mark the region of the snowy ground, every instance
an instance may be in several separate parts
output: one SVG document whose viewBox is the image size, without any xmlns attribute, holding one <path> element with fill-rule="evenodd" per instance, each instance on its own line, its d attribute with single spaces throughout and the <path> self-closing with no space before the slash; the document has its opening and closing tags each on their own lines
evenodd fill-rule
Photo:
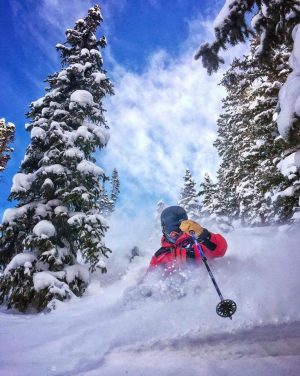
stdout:
<svg viewBox="0 0 300 376">
<path fill-rule="evenodd" d="M 287 233 L 282 229 L 240 229 L 228 234 L 229 250 L 225 257 L 210 263 L 224 296 L 237 301 L 238 309 L 232 320 L 218 317 L 215 312 L 218 297 L 204 267 L 186 270 L 165 281 L 156 273 L 143 277 L 150 258 L 150 248 L 144 251 L 143 257 L 136 257 L 130 265 L 126 252 L 120 248 L 120 255 L 116 250 L 108 266 L 111 272 L 104 276 L 96 276 L 83 298 L 60 304 L 52 314 L 27 315 L 15 314 L 2 310 L 0 314 L 0 374 L 5 376 L 76 375 L 90 376 L 103 375 L 242 375 L 300 375 L 300 296 L 299 291 L 300 273 L 300 239 L 299 228 Z M 129 249 L 125 241 L 122 247 Z"/>
</svg>

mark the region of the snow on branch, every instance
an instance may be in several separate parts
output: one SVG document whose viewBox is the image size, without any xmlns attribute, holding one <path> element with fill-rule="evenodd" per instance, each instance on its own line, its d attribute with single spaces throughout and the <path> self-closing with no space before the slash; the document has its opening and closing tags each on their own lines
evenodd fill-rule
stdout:
<svg viewBox="0 0 300 376">
<path fill-rule="evenodd" d="M 220 64 L 224 63 L 223 58 L 219 56 L 220 49 L 225 49 L 227 44 L 235 45 L 241 42 L 245 42 L 246 38 L 253 34 L 252 30 L 248 25 L 246 19 L 246 12 L 250 12 L 255 0 L 227 0 L 214 22 L 215 40 L 212 44 L 204 43 L 199 49 L 195 55 L 195 59 L 197 60 L 201 58 L 203 65 L 207 70 L 209 74 L 219 69 Z"/>
<path fill-rule="evenodd" d="M 260 45 L 256 52 L 258 57 L 263 60 L 267 60 L 271 58 L 272 50 L 278 43 L 289 39 L 290 32 L 295 25 L 300 22 L 300 15 L 299 4 L 293 0 L 271 0 L 267 1 L 255 0 L 226 0 L 224 5 L 213 23 L 215 35 L 215 40 L 211 43 L 205 43 L 201 45 L 195 56 L 196 61 L 201 58 L 203 66 L 206 68 L 209 74 L 218 70 L 223 60 L 219 55 L 220 51 L 226 49 L 228 45 L 235 45 L 241 42 L 245 42 L 251 36 L 257 35 L 260 39 Z M 247 17 L 249 13 L 253 16 L 251 24 L 248 22 Z"/>
</svg>

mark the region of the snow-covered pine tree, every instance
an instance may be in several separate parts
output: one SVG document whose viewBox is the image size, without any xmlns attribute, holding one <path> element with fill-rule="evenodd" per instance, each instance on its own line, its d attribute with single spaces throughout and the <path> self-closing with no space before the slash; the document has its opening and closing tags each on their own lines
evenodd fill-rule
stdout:
<svg viewBox="0 0 300 376">
<path fill-rule="evenodd" d="M 217 184 L 213 182 L 211 178 L 208 173 L 205 173 L 204 178 L 202 183 L 200 183 L 200 187 L 199 196 L 202 197 L 201 204 L 201 217 L 208 217 L 214 213 L 216 209 L 216 206 L 218 202 L 216 200 L 217 188 Z"/>
<path fill-rule="evenodd" d="M 111 182 L 111 187 L 110 196 L 108 193 L 104 185 L 103 186 L 102 191 L 100 197 L 100 201 L 101 213 L 104 217 L 108 217 L 114 212 L 117 199 L 119 195 L 120 191 L 120 181 L 118 175 L 118 173 L 116 169 L 114 169 L 111 178 L 107 177 L 105 177 L 105 181 L 108 180 Z"/>
<path fill-rule="evenodd" d="M 3 117 L 1 120 L 0 118 L 0 172 L 5 170 L 6 165 L 9 159 L 10 159 L 10 155 L 13 150 L 13 148 L 9 145 L 13 142 L 14 138 L 15 130 L 15 125 L 12 123 L 8 122 L 7 123 Z"/>
<path fill-rule="evenodd" d="M 298 205 L 300 209 L 300 183 L 299 179 L 300 167 L 300 109 L 298 105 L 300 98 L 300 56 L 299 52 L 300 36 L 300 5 L 298 0 L 227 0 L 214 23 L 215 33 L 215 40 L 210 44 L 203 44 L 195 55 L 196 59 L 202 58 L 202 62 L 209 74 L 218 69 L 223 60 L 219 55 L 221 49 L 225 49 L 229 45 L 234 45 L 244 41 L 251 35 L 255 33 L 259 40 L 259 46 L 255 53 L 261 66 L 272 64 L 274 51 L 279 49 L 282 44 L 289 46 L 293 45 L 293 50 L 289 60 L 292 71 L 287 78 L 279 93 L 279 97 L 277 125 L 279 133 L 289 143 L 289 148 L 286 152 L 284 158 L 278 164 L 278 168 L 285 178 L 290 180 L 290 186 L 280 193 L 282 197 L 298 196 Z M 252 29 L 248 21 L 247 12 L 252 12 Z"/>
<path fill-rule="evenodd" d="M 199 196 L 202 197 L 201 206 L 201 211 L 199 216 L 199 220 L 203 221 L 211 228 L 217 226 L 221 231 L 225 232 L 229 232 L 233 227 L 230 219 L 226 210 L 226 203 L 224 203 L 224 199 L 222 189 L 220 189 L 219 184 L 213 182 L 208 173 L 204 174 L 204 179 L 200 186 Z"/>
<path fill-rule="evenodd" d="M 238 70 L 243 71 L 248 80 L 247 95 L 248 105 L 243 113 L 249 124 L 243 130 L 239 145 L 240 149 L 239 160 L 239 165 L 235 172 L 237 184 L 236 189 L 239 206 L 239 215 L 243 225 L 261 225 L 270 224 L 275 221 L 275 209 L 271 197 L 276 185 L 285 180 L 279 172 L 274 161 L 283 150 L 284 142 L 274 140 L 279 136 L 273 116 L 276 110 L 278 93 L 283 81 L 288 73 L 287 59 L 289 54 L 285 46 L 273 51 L 273 61 L 268 65 L 260 63 L 256 55 L 258 44 L 256 39 L 252 44 L 250 53 L 240 63 Z"/>
<path fill-rule="evenodd" d="M 109 195 L 104 187 L 101 193 L 100 198 L 99 200 L 101 209 L 100 210 L 101 215 L 102 215 L 106 218 L 108 218 L 111 214 L 113 210 L 113 203 L 109 196 Z"/>
<path fill-rule="evenodd" d="M 236 172 L 239 168 L 240 162 L 241 145 L 248 126 L 248 120 L 244 113 L 248 110 L 247 99 L 247 89 L 249 86 L 248 78 L 239 67 L 240 63 L 236 58 L 231 65 L 230 69 L 225 73 L 220 84 L 224 86 L 227 91 L 227 95 L 223 100 L 223 112 L 219 117 L 217 122 L 218 126 L 218 136 L 214 144 L 221 158 L 221 163 L 217 173 L 217 182 L 218 190 L 215 196 L 216 201 L 215 206 L 222 215 L 228 216 L 231 222 L 239 217 L 239 204 L 236 193 L 237 181 Z"/>
<path fill-rule="evenodd" d="M 115 168 L 114 167 L 111 178 L 111 199 L 113 203 L 113 211 L 115 208 L 116 202 L 119 196 L 120 192 L 120 181 L 117 169 Z"/>
<path fill-rule="evenodd" d="M 184 208 L 188 214 L 188 215 L 190 219 L 194 219 L 198 218 L 200 209 L 200 206 L 198 194 L 195 187 L 196 185 L 195 181 L 194 181 L 190 171 L 186 169 L 183 188 L 181 189 L 180 196 L 178 203 L 178 205 Z"/>
<path fill-rule="evenodd" d="M 24 312 L 32 309 L 38 311 L 55 306 L 55 299 L 63 300 L 73 295 L 81 296 L 89 280 L 88 269 L 76 264 L 76 255 L 79 250 L 92 271 L 99 267 L 105 270 L 103 258 L 109 250 L 103 241 L 107 225 L 100 214 L 99 199 L 104 172 L 96 164 L 92 153 L 108 144 L 108 132 L 103 113 L 102 100 L 106 94 L 113 94 L 112 86 L 103 67 L 103 62 L 99 47 L 104 48 L 106 44 L 105 38 L 97 39 L 95 33 L 102 20 L 100 6 L 90 8 L 86 17 L 77 21 L 74 28 L 66 31 L 67 42 L 56 46 L 61 53 L 62 63 L 62 70 L 48 77 L 49 86 L 46 90 L 46 95 L 31 104 L 28 116 L 31 120 L 27 127 L 31 132 L 31 143 L 28 147 L 19 173 L 14 176 L 10 198 L 19 201 L 15 209 L 6 209 L 1 230 L 1 259 L 4 272 L 0 279 L 0 302 Z"/>
<path fill-rule="evenodd" d="M 249 142 L 243 146 L 241 178 L 237 189 L 241 208 L 245 208 L 244 213 L 239 214 L 251 225 L 289 222 L 294 213 L 298 203 L 299 192 L 294 191 L 287 194 L 279 194 L 291 186 L 292 180 L 287 179 L 278 169 L 278 163 L 290 151 L 290 146 L 279 134 L 274 114 L 276 113 L 279 91 L 286 79 L 290 71 L 288 63 L 291 47 L 284 43 L 273 49 L 273 59 L 268 65 L 260 63 L 255 53 L 258 43 L 254 42 L 250 53 L 244 61 L 244 67 L 251 81 L 251 88 L 249 92 Z"/>
<path fill-rule="evenodd" d="M 228 94 L 224 101 L 224 113 L 220 117 L 218 122 L 219 128 L 219 136 L 215 143 L 223 160 L 218 173 L 221 190 L 226 190 L 228 199 L 227 211 L 237 213 L 244 225 L 269 224 L 288 220 L 293 213 L 293 208 L 297 203 L 297 196 L 276 202 L 272 196 L 286 186 L 287 179 L 282 176 L 276 166 L 282 153 L 289 147 L 279 135 L 273 116 L 276 110 L 278 94 L 279 90 L 289 71 L 287 62 L 289 55 L 288 47 L 281 45 L 279 49 L 274 49 L 273 62 L 267 65 L 261 65 L 255 54 L 258 45 L 257 41 L 253 41 L 250 54 L 241 60 L 235 60 L 221 82 L 227 90 Z M 284 215 L 279 213 L 284 206 Z M 231 206 L 230 202 L 236 204 Z"/>
<path fill-rule="evenodd" d="M 103 183 L 101 192 L 99 197 L 100 213 L 102 215 L 106 218 L 108 218 L 112 212 L 113 210 L 113 202 L 109 196 L 109 195 L 106 189 L 105 184 L 108 181 L 110 181 L 110 178 L 108 176 L 104 176 L 103 179 Z"/>
</svg>

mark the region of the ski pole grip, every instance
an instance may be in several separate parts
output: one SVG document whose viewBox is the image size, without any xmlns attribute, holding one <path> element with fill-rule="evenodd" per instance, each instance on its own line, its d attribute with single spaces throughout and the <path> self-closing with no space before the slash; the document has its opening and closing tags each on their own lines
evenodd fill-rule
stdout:
<svg viewBox="0 0 300 376">
<path fill-rule="evenodd" d="M 205 258 L 203 251 L 195 235 L 194 231 L 191 231 L 189 232 L 192 238 L 193 239 L 196 246 L 199 252 L 202 259 Z"/>
</svg>

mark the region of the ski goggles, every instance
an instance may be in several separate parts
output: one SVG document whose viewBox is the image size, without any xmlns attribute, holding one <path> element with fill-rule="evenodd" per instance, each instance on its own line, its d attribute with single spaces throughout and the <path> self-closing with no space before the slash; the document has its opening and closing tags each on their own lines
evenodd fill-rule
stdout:
<svg viewBox="0 0 300 376">
<path fill-rule="evenodd" d="M 180 230 L 180 232 L 176 231 L 172 230 L 174 231 L 169 232 L 171 233 L 164 232 L 164 234 L 167 240 L 172 243 L 175 243 L 176 241 L 182 233 Z"/>
<path fill-rule="evenodd" d="M 168 235 L 173 238 L 177 238 L 176 239 L 181 235 L 181 232 L 175 231 L 171 231 Z"/>
</svg>

